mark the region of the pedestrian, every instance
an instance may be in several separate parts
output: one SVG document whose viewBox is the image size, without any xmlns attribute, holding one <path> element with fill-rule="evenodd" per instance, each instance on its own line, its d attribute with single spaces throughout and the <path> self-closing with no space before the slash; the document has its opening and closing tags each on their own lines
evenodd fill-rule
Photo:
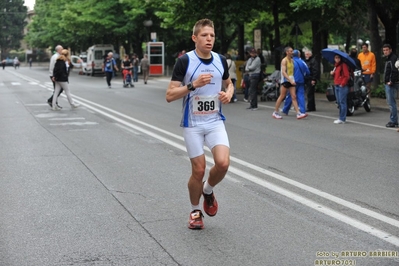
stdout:
<svg viewBox="0 0 399 266">
<path fill-rule="evenodd" d="M 390 110 L 390 121 L 386 125 L 386 127 L 398 127 L 398 123 L 397 106 L 396 102 L 395 97 L 399 88 L 399 75 L 398 70 L 395 66 L 395 62 L 398 60 L 396 55 L 392 51 L 390 44 L 383 44 L 383 54 L 386 59 L 384 70 L 384 80 L 386 99 L 388 105 Z"/>
<path fill-rule="evenodd" d="M 137 55 L 138 54 L 133 54 L 132 60 L 133 70 L 133 80 L 134 82 L 138 82 L 138 73 L 139 59 Z"/>
<path fill-rule="evenodd" d="M 6 63 L 6 59 L 3 59 L 1 63 L 2 63 L 2 67 L 4 71 L 5 69 Z"/>
<path fill-rule="evenodd" d="M 72 108 L 76 108 L 80 105 L 76 103 L 75 104 L 72 98 L 70 93 L 68 81 L 69 73 L 71 65 L 71 62 L 69 58 L 69 50 L 63 49 L 60 56 L 58 57 L 54 66 L 52 78 L 55 83 L 55 90 L 54 94 L 56 95 L 53 99 L 52 105 L 55 112 L 61 110 L 56 104 L 59 95 L 59 91 L 61 91 L 61 87 L 64 90 L 67 97 L 67 99 L 70 104 Z"/>
<path fill-rule="evenodd" d="M 179 58 L 185 54 L 187 53 L 185 52 L 187 51 L 183 50 L 178 54 L 178 58 Z"/>
<path fill-rule="evenodd" d="M 363 78 L 363 79 L 365 83 L 369 98 L 370 98 L 371 94 L 371 85 L 373 81 L 374 74 L 376 70 L 376 61 L 375 56 L 373 52 L 369 51 L 369 46 L 367 43 L 363 43 L 365 44 L 362 44 L 362 51 L 358 56 L 359 61 L 360 59 Z"/>
<path fill-rule="evenodd" d="M 114 75 L 114 69 L 116 69 L 116 71 L 119 71 L 115 60 L 113 57 L 113 53 L 111 52 L 109 52 L 104 60 L 103 64 L 102 65 L 102 71 L 105 72 L 107 85 L 108 85 L 108 88 L 111 88 L 111 81 Z"/>
<path fill-rule="evenodd" d="M 142 72 L 144 81 L 144 84 L 147 84 L 149 73 L 149 64 L 148 55 L 146 54 L 143 55 L 145 56 L 141 59 L 140 64 L 140 68 Z"/>
<path fill-rule="evenodd" d="M 249 51 L 250 57 L 247 62 L 245 68 L 246 72 L 248 72 L 250 81 L 249 94 L 249 100 L 250 106 L 246 108 L 249 110 L 256 111 L 258 108 L 257 94 L 259 79 L 261 68 L 261 61 L 257 54 L 256 50 L 253 48 Z"/>
<path fill-rule="evenodd" d="M 56 51 L 53 55 L 50 60 L 49 68 L 50 78 L 53 84 L 53 93 L 52 95 L 47 101 L 51 108 L 53 108 L 53 103 L 52 105 L 55 89 L 55 83 L 53 79 L 53 72 L 56 61 L 61 54 L 61 52 L 63 49 L 64 48 L 60 45 L 58 45 L 55 47 L 55 51 Z M 62 93 L 63 89 L 61 86 L 61 89 L 58 94 L 56 98 Z M 59 109 L 62 109 L 62 107 L 58 105 L 58 101 L 57 100 L 56 104 Z"/>
<path fill-rule="evenodd" d="M 133 67 L 131 62 L 129 59 L 129 55 L 125 54 L 124 58 L 121 63 L 121 65 L 123 81 L 124 86 L 126 87 L 130 85 L 133 87 L 134 87 L 133 83 L 132 82 L 132 71 Z M 129 74 L 130 75 L 130 79 L 128 84 L 127 77 Z"/>
<path fill-rule="evenodd" d="M 355 70 L 360 70 L 361 72 L 362 68 L 361 62 L 358 58 L 358 54 L 357 49 L 356 47 L 353 47 L 350 49 L 349 56 L 355 63 L 356 67 L 354 70 L 357 71 Z"/>
<path fill-rule="evenodd" d="M 244 102 L 248 102 L 249 96 L 249 91 L 250 83 L 249 74 L 245 69 L 246 65 L 248 62 L 249 57 L 250 57 L 248 53 L 246 53 L 245 56 L 246 61 L 242 64 L 239 68 L 242 73 L 242 87 L 244 92 L 244 96 L 243 100 Z"/>
<path fill-rule="evenodd" d="M 237 79 L 236 68 L 235 62 L 232 60 L 231 55 L 227 53 L 225 56 L 227 61 L 227 65 L 229 70 L 229 75 L 232 82 L 234 86 L 234 92 L 233 96 L 231 100 L 232 103 L 237 101 L 236 92 L 236 83 Z"/>
<path fill-rule="evenodd" d="M 293 56 L 293 49 L 290 47 L 286 47 L 285 52 L 286 56 L 282 59 L 281 64 L 281 78 L 280 82 L 281 84 L 280 91 L 280 95 L 276 102 L 275 109 L 272 115 L 274 119 L 282 119 L 282 117 L 279 113 L 279 109 L 282 102 L 285 98 L 288 91 L 291 95 L 292 103 L 297 114 L 297 119 L 301 119 L 307 117 L 307 114 L 301 113 L 298 107 L 297 99 L 296 94 L 296 85 L 294 77 L 294 62 L 292 58 Z"/>
<path fill-rule="evenodd" d="M 32 58 L 29 58 L 29 66 L 31 69 L 32 65 Z"/>
<path fill-rule="evenodd" d="M 306 113 L 305 88 L 305 77 L 309 75 L 310 73 L 309 69 L 305 62 L 301 59 L 301 55 L 300 51 L 296 50 L 293 51 L 294 73 L 294 77 L 296 85 L 296 93 L 298 105 L 299 109 L 301 113 Z M 286 98 L 284 102 L 284 106 L 282 112 L 287 115 L 288 115 L 292 103 L 291 94 L 287 94 Z"/>
<path fill-rule="evenodd" d="M 15 69 L 19 68 L 19 63 L 20 65 L 18 57 L 15 57 L 13 61 L 13 64 Z"/>
<path fill-rule="evenodd" d="M 330 73 L 333 77 L 336 97 L 339 110 L 339 118 L 333 122 L 336 124 L 343 124 L 346 122 L 347 108 L 347 97 L 349 89 L 347 85 L 350 77 L 349 68 L 346 63 L 344 63 L 340 55 L 335 54 L 334 59 L 335 63 L 334 68 Z"/>
<path fill-rule="evenodd" d="M 307 65 L 310 72 L 310 74 L 305 78 L 306 82 L 307 105 L 307 107 L 306 111 L 309 112 L 316 111 L 315 94 L 317 81 L 319 80 L 320 73 L 319 69 L 319 65 L 315 57 L 313 57 L 312 52 L 311 50 L 305 50 L 305 61 Z"/>
<path fill-rule="evenodd" d="M 183 98 L 183 114 L 181 122 L 186 148 L 190 159 L 192 172 L 188 182 L 188 188 L 191 205 L 188 228 L 193 229 L 200 229 L 204 228 L 200 203 L 201 194 L 204 196 L 203 209 L 208 216 L 215 216 L 218 210 L 218 205 L 213 191 L 215 186 L 222 181 L 228 169 L 230 162 L 230 151 L 228 138 L 224 123 L 225 118 L 222 112 L 221 104 L 229 104 L 234 92 L 234 87 L 229 76 L 227 64 L 225 57 L 212 51 L 215 41 L 214 23 L 208 19 L 203 19 L 196 22 L 193 30 L 192 39 L 195 44 L 195 50 L 188 52 L 177 60 L 166 94 L 167 103 Z M 203 144 L 205 143 L 211 151 L 214 159 L 214 166 L 210 169 L 208 179 L 203 182 L 206 166 L 206 161 Z"/>
</svg>

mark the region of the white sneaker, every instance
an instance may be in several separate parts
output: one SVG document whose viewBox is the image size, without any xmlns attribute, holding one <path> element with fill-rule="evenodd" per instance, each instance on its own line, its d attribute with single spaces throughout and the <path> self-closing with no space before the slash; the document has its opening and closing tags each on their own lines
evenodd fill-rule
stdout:
<svg viewBox="0 0 399 266">
<path fill-rule="evenodd" d="M 298 113 L 297 115 L 297 119 L 301 119 L 306 117 L 309 115 L 305 113 L 306 114 L 302 113 Z"/>
<path fill-rule="evenodd" d="M 244 100 L 243 98 L 244 102 L 248 102 L 248 100 L 244 98 Z"/>
<path fill-rule="evenodd" d="M 339 119 L 338 119 L 334 121 L 334 124 L 343 124 L 346 122 Z"/>
<path fill-rule="evenodd" d="M 237 98 L 236 98 L 232 101 L 237 102 Z"/>
<path fill-rule="evenodd" d="M 52 107 L 52 110 L 55 111 L 59 111 L 62 109 L 60 108 L 56 105 Z"/>
<path fill-rule="evenodd" d="M 72 106 L 70 107 L 75 108 L 77 108 L 81 105 L 77 103 L 75 103 L 70 105 Z"/>
<path fill-rule="evenodd" d="M 276 119 L 282 119 L 283 117 L 277 112 L 273 112 L 272 117 Z"/>
</svg>

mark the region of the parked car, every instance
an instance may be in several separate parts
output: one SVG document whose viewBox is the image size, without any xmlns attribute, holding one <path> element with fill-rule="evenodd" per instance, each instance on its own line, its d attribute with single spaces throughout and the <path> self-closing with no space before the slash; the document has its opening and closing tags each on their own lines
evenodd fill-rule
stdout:
<svg viewBox="0 0 399 266">
<path fill-rule="evenodd" d="M 9 58 L 5 59 L 6 61 L 6 66 L 14 66 L 14 60 Z"/>
</svg>

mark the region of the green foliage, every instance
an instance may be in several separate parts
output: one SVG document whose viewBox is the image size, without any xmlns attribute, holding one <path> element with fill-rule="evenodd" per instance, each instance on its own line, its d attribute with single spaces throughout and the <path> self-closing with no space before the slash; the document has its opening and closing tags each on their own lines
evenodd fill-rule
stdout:
<svg viewBox="0 0 399 266">
<path fill-rule="evenodd" d="M 26 24 L 25 19 L 27 15 L 27 9 L 23 0 L 15 0 L 13 1 L 0 1 L 0 39 L 0 46 L 2 53 L 2 57 L 6 56 L 7 51 L 11 49 L 16 49 L 20 47 L 20 42 L 23 38 L 23 29 Z"/>
<path fill-rule="evenodd" d="M 385 100 L 386 96 L 385 91 L 385 85 L 383 84 L 381 84 L 377 86 L 377 88 L 371 90 L 371 96 L 377 98 L 384 98 Z"/>
<path fill-rule="evenodd" d="M 328 87 L 331 83 L 331 80 L 325 79 L 321 79 L 323 80 L 318 81 L 315 87 L 316 88 L 316 92 L 325 93 Z"/>
</svg>

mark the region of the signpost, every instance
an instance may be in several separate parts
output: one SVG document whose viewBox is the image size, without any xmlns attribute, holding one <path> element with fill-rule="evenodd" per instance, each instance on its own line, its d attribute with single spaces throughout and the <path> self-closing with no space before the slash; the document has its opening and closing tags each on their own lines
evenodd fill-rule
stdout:
<svg viewBox="0 0 399 266">
<path fill-rule="evenodd" d="M 254 32 L 254 47 L 257 51 L 257 49 L 261 49 L 261 29 L 255 29 Z"/>
</svg>

